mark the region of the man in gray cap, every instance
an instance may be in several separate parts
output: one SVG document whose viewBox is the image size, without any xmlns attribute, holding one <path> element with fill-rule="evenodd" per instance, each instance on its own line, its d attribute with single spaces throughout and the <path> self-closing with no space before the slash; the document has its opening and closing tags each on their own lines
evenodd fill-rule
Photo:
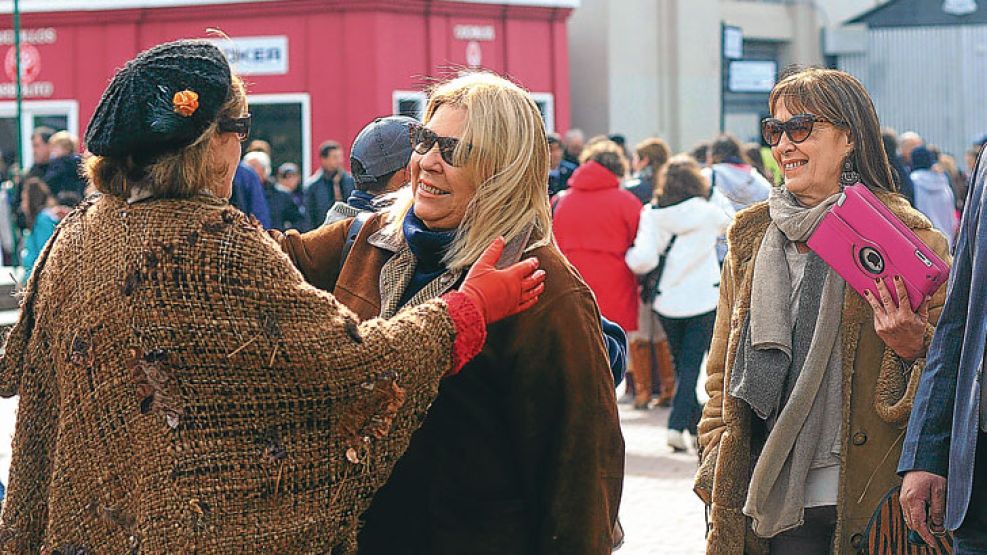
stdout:
<svg viewBox="0 0 987 555">
<path fill-rule="evenodd" d="M 360 212 L 373 212 L 381 207 L 373 202 L 379 196 L 396 191 L 409 182 L 409 176 L 407 168 L 412 152 L 409 134 L 409 124 L 418 123 L 413 118 L 402 116 L 390 116 L 376 119 L 361 130 L 352 144 L 350 159 L 352 174 L 356 184 L 354 190 L 345 203 L 337 202 L 328 211 L 324 225 L 357 216 Z"/>
</svg>

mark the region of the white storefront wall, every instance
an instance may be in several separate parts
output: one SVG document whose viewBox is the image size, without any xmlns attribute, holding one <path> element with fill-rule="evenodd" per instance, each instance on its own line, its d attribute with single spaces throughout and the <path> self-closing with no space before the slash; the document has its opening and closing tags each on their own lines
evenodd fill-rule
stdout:
<svg viewBox="0 0 987 555">
<path fill-rule="evenodd" d="M 895 128 L 899 133 L 910 130 L 920 133 L 927 142 L 937 145 L 945 152 L 954 155 L 963 166 L 963 155 L 975 138 L 987 132 L 987 26 L 951 26 L 947 27 L 914 27 L 868 30 L 866 52 L 839 57 L 840 68 L 858 77 L 872 95 L 882 125 Z"/>
<path fill-rule="evenodd" d="M 827 3 L 796 0 L 781 2 L 737 0 L 583 0 L 569 19 L 570 73 L 572 106 L 572 126 L 583 129 L 587 134 L 624 133 L 630 145 L 655 134 L 667 140 L 674 150 L 685 150 L 719 132 L 720 90 L 720 23 L 742 27 L 745 39 L 778 43 L 779 68 L 791 63 L 823 64 L 820 29 L 833 25 L 875 6 L 879 0 L 836 0 Z M 728 115 L 725 128 L 751 130 L 759 115 L 752 112 Z"/>
</svg>

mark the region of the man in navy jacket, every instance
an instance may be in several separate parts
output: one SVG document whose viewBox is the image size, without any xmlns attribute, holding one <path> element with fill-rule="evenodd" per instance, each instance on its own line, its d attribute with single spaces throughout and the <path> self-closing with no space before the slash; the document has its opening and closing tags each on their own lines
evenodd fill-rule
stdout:
<svg viewBox="0 0 987 555">
<path fill-rule="evenodd" d="M 929 543 L 948 529 L 954 531 L 954 553 L 958 555 L 973 553 L 987 553 L 987 413 L 987 390 L 980 390 L 987 333 L 987 230 L 984 215 L 984 189 L 987 176 L 987 161 L 982 150 L 968 197 L 952 267 L 948 296 L 929 349 L 926 365 L 915 399 L 898 469 L 905 476 L 900 497 L 906 523 Z"/>
</svg>

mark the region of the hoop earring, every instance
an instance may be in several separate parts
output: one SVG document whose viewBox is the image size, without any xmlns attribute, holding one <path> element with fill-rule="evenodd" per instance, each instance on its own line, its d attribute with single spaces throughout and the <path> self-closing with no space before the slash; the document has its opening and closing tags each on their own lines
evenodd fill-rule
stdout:
<svg viewBox="0 0 987 555">
<path fill-rule="evenodd" d="M 844 161 L 842 171 L 839 180 L 842 187 L 852 186 L 860 181 L 860 175 L 856 170 L 850 157 L 848 156 Z"/>
</svg>

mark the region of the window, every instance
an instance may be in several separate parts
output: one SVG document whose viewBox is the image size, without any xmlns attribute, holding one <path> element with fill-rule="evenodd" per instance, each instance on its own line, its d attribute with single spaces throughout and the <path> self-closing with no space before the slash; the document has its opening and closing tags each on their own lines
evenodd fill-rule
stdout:
<svg viewBox="0 0 987 555">
<path fill-rule="evenodd" d="M 414 91 L 394 91 L 392 97 L 393 114 L 406 116 L 421 120 L 423 116 L 425 107 L 427 100 L 425 93 Z"/>
<path fill-rule="evenodd" d="M 531 93 L 531 95 L 538 107 L 545 125 L 546 132 L 554 132 L 554 95 L 551 93 Z"/>
<path fill-rule="evenodd" d="M 311 129 L 310 106 L 310 97 L 306 92 L 297 94 L 279 94 L 251 95 L 248 99 L 252 120 L 250 136 L 247 140 L 261 139 L 266 141 L 272 146 L 272 174 L 282 163 L 291 162 L 301 166 L 303 177 L 310 175 Z"/>
<path fill-rule="evenodd" d="M 78 103 L 74 101 L 23 101 L 22 106 L 22 117 L 20 135 L 22 143 L 23 167 L 30 168 L 34 163 L 31 145 L 31 136 L 35 128 L 41 126 L 50 127 L 57 131 L 66 130 L 74 135 L 79 136 L 78 119 Z M 17 160 L 17 135 L 16 102 L 0 102 L 0 153 L 3 161 L 2 166 L 8 166 Z"/>
</svg>

